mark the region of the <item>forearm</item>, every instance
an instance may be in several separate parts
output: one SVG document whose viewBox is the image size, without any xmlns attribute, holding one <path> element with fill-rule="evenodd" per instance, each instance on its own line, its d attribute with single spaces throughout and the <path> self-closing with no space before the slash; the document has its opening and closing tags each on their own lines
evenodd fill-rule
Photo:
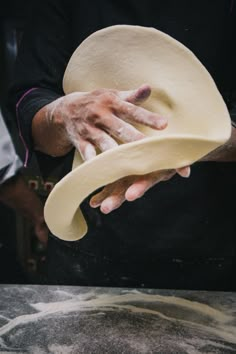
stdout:
<svg viewBox="0 0 236 354">
<path fill-rule="evenodd" d="M 232 126 L 232 131 L 230 139 L 222 146 L 221 146 L 203 158 L 202 161 L 228 162 L 232 162 L 236 161 L 236 128 Z"/>
</svg>

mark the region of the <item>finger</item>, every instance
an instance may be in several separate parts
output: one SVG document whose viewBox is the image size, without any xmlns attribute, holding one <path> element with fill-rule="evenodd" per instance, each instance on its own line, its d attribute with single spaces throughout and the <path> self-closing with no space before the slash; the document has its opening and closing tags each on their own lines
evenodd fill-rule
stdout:
<svg viewBox="0 0 236 354">
<path fill-rule="evenodd" d="M 141 107 L 136 106 L 129 102 L 117 101 L 114 107 L 116 116 L 128 122 L 142 124 L 151 127 L 151 128 L 160 130 L 166 128 L 167 124 L 167 119 L 155 113 L 153 113 Z"/>
<path fill-rule="evenodd" d="M 125 198 L 124 194 L 120 194 L 122 195 L 113 195 L 105 199 L 101 204 L 100 209 L 102 213 L 107 214 L 114 210 L 118 208 L 122 205 L 125 200 Z"/>
<path fill-rule="evenodd" d="M 125 197 L 127 201 L 133 201 L 141 197 L 151 188 L 158 183 L 162 181 L 170 179 L 175 173 L 175 171 L 173 170 L 163 170 L 165 171 L 160 171 L 154 172 L 144 176 L 137 178 L 135 182 L 128 188 L 125 194 Z"/>
<path fill-rule="evenodd" d="M 149 85 L 145 84 L 141 86 L 138 89 L 129 91 L 121 91 L 119 95 L 119 96 L 121 99 L 126 101 L 137 105 L 140 104 L 149 98 L 151 94 L 151 88 Z"/>
<path fill-rule="evenodd" d="M 108 134 L 104 131 L 100 129 L 93 127 L 92 126 L 90 133 L 90 137 L 88 137 L 88 139 L 91 143 L 99 148 L 101 152 L 104 152 L 110 149 L 112 149 L 118 146 L 118 143 Z"/>
<path fill-rule="evenodd" d="M 162 176 L 159 176 L 154 180 L 152 176 L 150 174 L 148 177 L 148 174 L 145 178 L 141 177 L 136 180 L 127 190 L 125 194 L 125 197 L 127 201 L 133 201 L 143 196 L 145 192 L 149 190 L 154 184 L 156 184 L 162 180 Z"/>
<path fill-rule="evenodd" d="M 112 198 L 109 202 L 108 200 L 104 205 L 103 203 L 103 208 L 104 208 L 110 211 L 117 208 L 120 205 L 125 201 L 125 193 L 126 191 L 136 178 L 135 176 L 129 176 L 123 178 L 104 187 L 102 191 L 93 196 L 90 201 L 90 206 L 95 208 L 101 206 L 103 202 L 107 199 Z"/>
<path fill-rule="evenodd" d="M 92 208 L 96 208 L 100 206 L 104 199 L 105 200 L 109 195 L 109 188 L 105 187 L 104 186 L 103 190 L 96 194 L 91 198 L 89 203 Z"/>
<path fill-rule="evenodd" d="M 80 138 L 80 139 L 75 140 L 73 143 L 76 148 L 80 153 L 81 156 L 84 161 L 87 161 L 95 157 L 96 155 L 96 150 L 94 146 L 88 141 Z"/>
<path fill-rule="evenodd" d="M 130 124 L 120 119 L 114 115 L 111 115 L 104 120 L 103 121 L 104 129 L 111 135 L 120 141 L 124 143 L 130 142 L 142 139 L 146 137 L 146 136 L 133 126 Z"/>
<path fill-rule="evenodd" d="M 79 152 L 83 160 L 86 161 L 91 159 L 95 157 L 96 155 L 96 150 L 94 146 L 86 139 L 82 137 L 79 133 L 75 131 L 74 125 L 70 122 L 69 122 L 66 127 L 67 132 L 69 140 L 73 145 Z"/>
<path fill-rule="evenodd" d="M 182 177 L 187 178 L 189 177 L 191 172 L 191 169 L 188 165 L 187 167 L 183 167 L 183 168 L 176 169 L 176 172 Z"/>
</svg>

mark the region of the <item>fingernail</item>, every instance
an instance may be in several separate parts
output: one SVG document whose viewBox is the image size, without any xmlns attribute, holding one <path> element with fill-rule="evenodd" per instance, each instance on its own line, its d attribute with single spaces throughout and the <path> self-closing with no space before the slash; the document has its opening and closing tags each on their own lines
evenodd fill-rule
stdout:
<svg viewBox="0 0 236 354">
<path fill-rule="evenodd" d="M 132 191 L 127 191 L 125 196 L 127 201 L 130 202 L 134 201 L 137 197 L 135 193 Z"/>
<path fill-rule="evenodd" d="M 90 200 L 89 205 L 90 203 L 90 207 L 94 208 L 98 208 L 96 207 L 100 206 L 101 203 L 96 202 L 96 200 Z"/>
<path fill-rule="evenodd" d="M 162 129 L 166 127 L 168 123 L 167 119 L 163 117 L 159 117 L 158 121 L 157 122 L 157 127 L 160 129 Z"/>
<path fill-rule="evenodd" d="M 113 204 L 111 200 L 105 200 L 105 201 L 101 203 L 101 207 L 100 209 L 102 213 L 106 214 L 110 213 L 113 209 Z"/>
<path fill-rule="evenodd" d="M 104 206 L 106 207 L 102 206 L 101 207 L 100 209 L 103 214 L 108 214 L 113 210 L 109 208 L 110 207 Z"/>
</svg>

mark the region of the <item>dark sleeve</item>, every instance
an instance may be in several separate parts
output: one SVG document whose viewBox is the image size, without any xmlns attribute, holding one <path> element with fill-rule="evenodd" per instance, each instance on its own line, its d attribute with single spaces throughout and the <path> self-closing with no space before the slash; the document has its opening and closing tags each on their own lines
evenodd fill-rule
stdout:
<svg viewBox="0 0 236 354">
<path fill-rule="evenodd" d="M 26 152 L 26 156 L 32 151 L 33 145 L 31 131 L 32 119 L 39 109 L 62 95 L 63 95 L 62 82 L 63 75 L 68 61 L 73 51 L 71 43 L 72 39 L 70 15 L 70 0 L 42 0 L 40 1 L 35 1 L 35 5 L 32 8 L 32 12 L 24 31 L 15 65 L 14 80 L 11 84 L 8 93 L 8 107 L 16 118 L 20 136 L 25 147 Z"/>
</svg>

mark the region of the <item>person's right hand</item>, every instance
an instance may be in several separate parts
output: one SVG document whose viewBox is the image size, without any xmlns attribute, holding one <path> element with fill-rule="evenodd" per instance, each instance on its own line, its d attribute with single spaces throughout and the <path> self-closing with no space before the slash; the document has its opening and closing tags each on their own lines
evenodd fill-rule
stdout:
<svg viewBox="0 0 236 354">
<path fill-rule="evenodd" d="M 167 125 L 167 119 L 138 106 L 150 96 L 151 92 L 151 88 L 147 85 L 143 85 L 137 89 L 130 91 L 119 91 L 108 89 L 101 89 L 90 92 L 83 93 L 77 92 L 66 95 L 49 104 L 47 110 L 48 124 L 53 126 L 57 131 L 58 153 L 54 154 L 55 156 L 63 155 L 71 149 L 72 145 L 76 147 L 84 160 L 88 160 L 96 156 L 96 148 L 103 152 L 117 146 L 119 142 L 123 143 L 132 142 L 144 138 L 146 136 L 132 125 L 136 123 L 145 125 L 155 129 L 164 129 Z"/>
<path fill-rule="evenodd" d="M 44 247 L 48 246 L 47 245 L 48 240 L 49 230 L 46 224 L 43 216 L 39 217 L 35 220 L 33 220 L 34 225 L 34 229 L 35 235 Z"/>
</svg>

